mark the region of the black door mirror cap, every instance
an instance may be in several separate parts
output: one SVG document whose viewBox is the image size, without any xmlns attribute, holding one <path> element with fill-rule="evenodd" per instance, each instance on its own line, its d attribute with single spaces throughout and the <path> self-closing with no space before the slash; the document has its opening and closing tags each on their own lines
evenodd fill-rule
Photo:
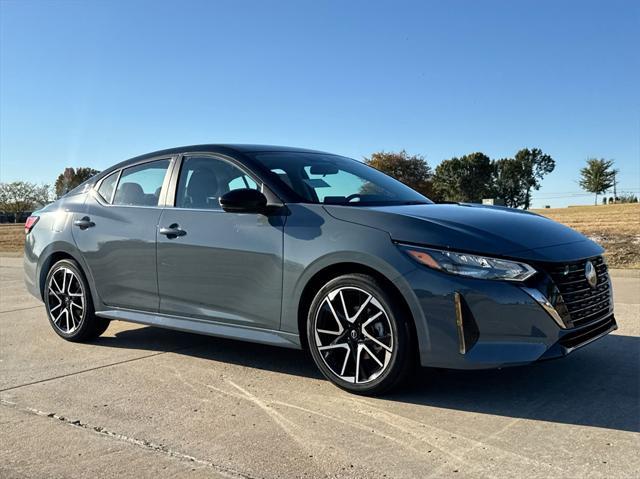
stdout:
<svg viewBox="0 0 640 479">
<path fill-rule="evenodd" d="M 225 212 L 234 213 L 255 213 L 266 214 L 267 210 L 267 198 L 263 193 L 254 189 L 246 188 L 229 191 L 219 198 L 220 205 Z"/>
</svg>

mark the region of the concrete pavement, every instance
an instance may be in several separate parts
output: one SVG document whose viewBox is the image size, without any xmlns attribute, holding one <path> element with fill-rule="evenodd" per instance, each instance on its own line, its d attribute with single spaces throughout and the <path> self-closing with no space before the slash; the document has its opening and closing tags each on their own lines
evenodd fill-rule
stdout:
<svg viewBox="0 0 640 479">
<path fill-rule="evenodd" d="M 333 386 L 321 377 L 308 357 L 301 352 L 114 322 L 103 336 L 91 344 L 75 344 L 60 340 L 47 323 L 44 307 L 24 291 L 20 258 L 0 258 L 0 477 L 235 477 L 239 478 L 314 477 L 531 477 L 637 477 L 640 470 L 639 397 L 640 359 L 640 278 L 636 275 L 614 275 L 613 282 L 619 331 L 561 360 L 496 371 L 420 370 L 406 389 L 380 399 L 355 397 Z"/>
</svg>

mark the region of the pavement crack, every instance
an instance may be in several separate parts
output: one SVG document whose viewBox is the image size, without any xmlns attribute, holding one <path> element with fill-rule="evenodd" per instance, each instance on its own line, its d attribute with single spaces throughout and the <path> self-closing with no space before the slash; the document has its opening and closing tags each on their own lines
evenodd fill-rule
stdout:
<svg viewBox="0 0 640 479">
<path fill-rule="evenodd" d="M 34 309 L 43 308 L 44 308 L 44 305 L 39 305 L 27 307 L 14 309 L 10 310 L 6 310 L 0 311 L 0 314 L 4 314 L 8 313 L 17 312 Z"/>
<path fill-rule="evenodd" d="M 77 419 L 73 420 L 57 413 L 42 411 L 36 408 L 21 406 L 14 402 L 4 399 L 0 399 L 0 404 L 6 407 L 10 407 L 21 411 L 27 413 L 46 418 L 52 419 L 66 425 L 79 428 L 111 439 L 123 442 L 151 451 L 213 469 L 217 473 L 231 479 L 258 479 L 253 476 L 242 473 L 232 468 L 220 465 L 173 449 L 166 445 L 154 442 L 149 440 L 137 438 L 113 431 L 101 426 L 92 425 Z"/>
</svg>

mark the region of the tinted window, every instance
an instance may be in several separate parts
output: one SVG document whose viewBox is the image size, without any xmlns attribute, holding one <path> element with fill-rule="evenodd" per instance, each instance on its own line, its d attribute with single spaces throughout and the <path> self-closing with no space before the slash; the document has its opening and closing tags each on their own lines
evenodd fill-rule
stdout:
<svg viewBox="0 0 640 479">
<path fill-rule="evenodd" d="M 429 199 L 400 182 L 358 161 L 338 156 L 313 153 L 270 152 L 254 154 L 254 158 L 272 172 L 274 181 L 280 182 L 283 187 L 289 189 L 293 196 L 298 198 L 300 202 L 352 205 L 385 205 L 431 203 Z"/>
<path fill-rule="evenodd" d="M 226 161 L 209 157 L 188 157 L 183 162 L 181 169 L 176 198 L 176 207 L 183 208 L 208 209 L 221 209 L 219 202 L 219 197 L 230 191 L 237 189 L 248 188 L 260 190 L 262 188 L 256 182 L 243 171 L 234 165 Z"/>
<path fill-rule="evenodd" d="M 291 188 L 293 188 L 293 185 L 291 180 L 285 171 L 276 168 L 271 170 L 274 174 L 278 175 L 279 179 L 285 183 Z"/>
<path fill-rule="evenodd" d="M 116 171 L 108 176 L 102 180 L 100 187 L 98 188 L 98 192 L 103 199 L 103 200 L 110 204 L 111 202 L 118 177 L 119 171 Z"/>
<path fill-rule="evenodd" d="M 170 161 L 169 159 L 155 161 L 124 169 L 120 178 L 113 202 L 114 205 L 157 206 L 162 186 Z"/>
<path fill-rule="evenodd" d="M 303 181 L 314 190 L 319 202 L 324 203 L 327 198 L 347 198 L 351 195 L 363 193 L 373 194 L 376 189 L 376 185 L 368 181 L 363 177 L 338 169 L 330 174 L 314 173 L 313 166 L 305 166 L 304 170 L 306 177 Z M 384 190 L 378 187 L 379 193 L 384 194 Z M 360 201 L 359 197 L 354 199 Z"/>
<path fill-rule="evenodd" d="M 232 180 L 228 183 L 228 187 L 229 191 L 237 189 L 247 188 L 254 189 L 258 189 L 256 183 L 248 176 L 244 174 Z"/>
</svg>

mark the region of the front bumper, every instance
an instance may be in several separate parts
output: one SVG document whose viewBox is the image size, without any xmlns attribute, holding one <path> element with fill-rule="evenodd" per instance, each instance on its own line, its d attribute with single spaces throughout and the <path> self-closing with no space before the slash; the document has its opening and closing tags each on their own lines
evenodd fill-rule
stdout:
<svg viewBox="0 0 640 479">
<path fill-rule="evenodd" d="M 418 332 L 421 364 L 425 366 L 458 369 L 486 369 L 525 364 L 541 360 L 561 357 L 604 336 L 617 328 L 612 309 L 607 315 L 580 326 L 565 329 L 554 320 L 547 309 L 526 290 L 537 285 L 472 279 L 448 274 L 420 267 L 404 277 L 420 310 Z"/>
<path fill-rule="evenodd" d="M 617 323 L 613 314 L 606 316 L 606 317 L 593 322 L 587 325 L 569 330 L 562 331 L 560 340 L 549 348 L 545 354 L 540 358 L 541 360 L 558 358 L 564 356 L 605 336 L 611 332 L 617 329 Z"/>
</svg>

